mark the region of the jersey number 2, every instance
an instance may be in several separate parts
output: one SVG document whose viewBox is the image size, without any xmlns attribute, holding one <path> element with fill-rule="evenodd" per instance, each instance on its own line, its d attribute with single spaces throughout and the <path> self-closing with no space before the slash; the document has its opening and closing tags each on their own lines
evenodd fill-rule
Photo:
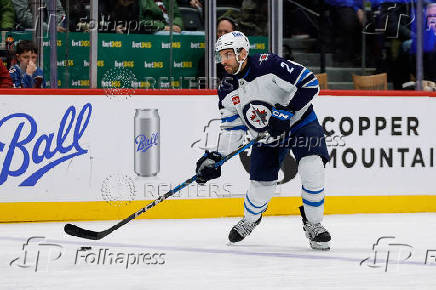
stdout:
<svg viewBox="0 0 436 290">
<path fill-rule="evenodd" d="M 282 68 L 286 67 L 286 68 L 290 74 L 291 74 L 294 69 L 295 68 L 289 68 L 288 64 L 287 64 L 283 62 L 281 62 L 281 66 Z"/>
</svg>

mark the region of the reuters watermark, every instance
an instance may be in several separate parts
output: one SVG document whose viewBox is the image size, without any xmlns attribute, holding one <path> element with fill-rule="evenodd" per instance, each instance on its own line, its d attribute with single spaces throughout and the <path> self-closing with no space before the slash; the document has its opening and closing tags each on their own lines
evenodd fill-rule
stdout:
<svg viewBox="0 0 436 290">
<path fill-rule="evenodd" d="M 126 174 L 115 173 L 108 176 L 103 180 L 101 188 L 101 195 L 102 199 L 112 206 L 116 206 L 118 207 L 127 205 L 131 202 L 136 199 L 136 186 L 133 178 Z"/>
<path fill-rule="evenodd" d="M 105 92 L 105 95 L 110 99 L 126 99 L 132 96 L 135 92 L 135 84 L 138 83 L 136 76 L 131 70 L 123 67 L 119 67 L 117 68 L 113 68 L 105 72 L 101 82 L 101 85 Z"/>
<path fill-rule="evenodd" d="M 235 194 L 235 186 L 231 183 L 209 182 L 205 185 L 201 185 L 196 183 L 193 183 L 187 186 L 173 195 L 172 198 L 190 198 L 194 197 L 199 198 L 211 198 L 216 197 L 220 198 L 229 197 L 240 197 L 244 194 Z M 155 199 L 174 189 L 178 184 L 174 184 L 165 182 L 158 182 L 156 183 L 144 183 L 143 188 L 143 195 L 145 200 L 151 199 Z"/>
</svg>

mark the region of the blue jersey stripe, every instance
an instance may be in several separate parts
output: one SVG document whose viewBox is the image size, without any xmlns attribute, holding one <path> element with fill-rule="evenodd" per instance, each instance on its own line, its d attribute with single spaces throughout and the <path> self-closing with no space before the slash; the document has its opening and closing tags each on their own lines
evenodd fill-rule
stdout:
<svg viewBox="0 0 436 290">
<path fill-rule="evenodd" d="M 306 84 L 314 80 L 315 79 L 316 79 L 315 75 L 311 73 L 309 76 L 308 76 L 303 80 L 299 82 L 298 86 L 300 87 L 304 87 L 305 85 Z"/>
<path fill-rule="evenodd" d="M 309 73 L 312 73 L 306 68 L 302 73 L 297 83 L 297 84 L 304 80 Z"/>
<path fill-rule="evenodd" d="M 304 87 L 309 87 L 318 86 L 319 84 L 318 80 L 316 79 L 311 82 L 304 85 Z"/>
<path fill-rule="evenodd" d="M 235 115 L 228 117 L 221 118 L 221 121 L 224 122 L 231 122 L 237 119 L 239 116 L 237 113 L 236 115 Z"/>
<path fill-rule="evenodd" d="M 237 126 L 230 128 L 229 128 L 224 129 L 228 131 L 237 130 L 242 130 L 247 131 L 248 129 L 246 126 L 242 125 L 238 126 Z"/>
</svg>

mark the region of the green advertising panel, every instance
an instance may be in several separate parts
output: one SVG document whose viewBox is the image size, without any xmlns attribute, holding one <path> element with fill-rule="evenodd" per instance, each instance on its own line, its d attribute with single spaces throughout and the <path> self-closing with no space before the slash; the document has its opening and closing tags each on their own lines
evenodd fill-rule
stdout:
<svg viewBox="0 0 436 290">
<path fill-rule="evenodd" d="M 114 34 L 101 33 L 98 37 L 98 87 L 176 88 L 193 88 L 198 81 L 199 73 L 199 67 L 203 66 L 205 49 L 204 35 L 173 35 L 172 45 L 168 35 Z M 58 88 L 88 88 L 90 84 L 89 79 L 89 60 L 90 42 L 88 33 L 70 32 L 69 34 L 63 33 L 57 33 L 58 77 Z M 250 53 L 263 53 L 268 51 L 268 39 L 264 37 L 250 37 Z M 50 43 L 48 37 L 44 42 L 44 76 L 47 82 L 50 78 Z M 16 40 L 32 38 L 31 32 L 20 33 L 14 31 L 11 35 Z"/>
</svg>

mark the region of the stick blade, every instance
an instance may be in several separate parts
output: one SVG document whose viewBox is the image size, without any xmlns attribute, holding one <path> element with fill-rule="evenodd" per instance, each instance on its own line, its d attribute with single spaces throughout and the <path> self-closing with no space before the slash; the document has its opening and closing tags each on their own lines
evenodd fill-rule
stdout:
<svg viewBox="0 0 436 290">
<path fill-rule="evenodd" d="M 68 235 L 75 236 L 86 239 L 95 240 L 100 240 L 105 235 L 100 235 L 99 232 L 92 231 L 90 230 L 86 230 L 75 225 L 71 224 L 67 224 L 64 226 L 64 230 Z"/>
</svg>

